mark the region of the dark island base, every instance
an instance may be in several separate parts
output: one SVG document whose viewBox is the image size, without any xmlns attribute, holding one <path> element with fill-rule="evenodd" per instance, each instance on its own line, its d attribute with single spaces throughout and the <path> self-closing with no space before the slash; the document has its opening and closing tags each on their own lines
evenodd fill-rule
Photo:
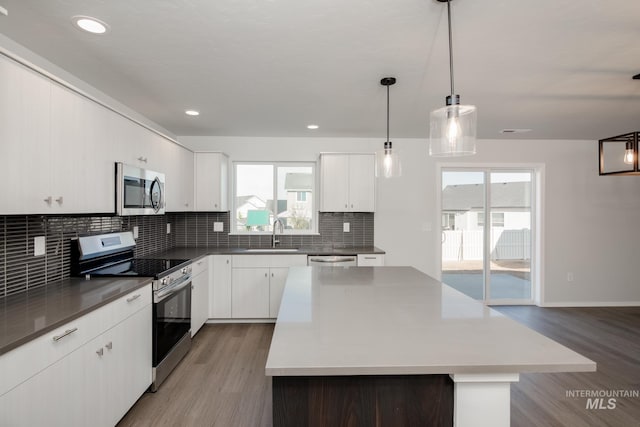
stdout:
<svg viewBox="0 0 640 427">
<path fill-rule="evenodd" d="M 319 377 L 272 377 L 273 409 L 273 427 L 312 427 L 319 426 L 351 427 L 439 426 L 452 426 L 454 405 L 453 382 L 448 375 L 409 375 L 405 376 L 341 376 Z"/>
</svg>

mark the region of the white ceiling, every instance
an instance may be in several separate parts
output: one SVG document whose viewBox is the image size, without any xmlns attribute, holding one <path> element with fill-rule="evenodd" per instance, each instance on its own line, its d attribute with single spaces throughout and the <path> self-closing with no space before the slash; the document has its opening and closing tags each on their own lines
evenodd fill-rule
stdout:
<svg viewBox="0 0 640 427">
<path fill-rule="evenodd" d="M 391 88 L 391 137 L 428 137 L 428 112 L 443 105 L 449 90 L 446 21 L 446 4 L 431 0 L 0 0 L 0 5 L 8 10 L 8 16 L 0 15 L 0 32 L 178 135 L 385 137 L 386 89 L 378 83 L 383 76 L 395 76 L 399 82 Z M 464 103 L 478 106 L 479 138 L 514 138 L 498 132 L 505 128 L 530 128 L 534 130 L 517 138 L 597 139 L 640 129 L 640 81 L 630 78 L 640 72 L 640 0 L 452 0 L 456 90 Z M 110 24 L 110 33 L 98 36 L 81 32 L 70 24 L 72 15 L 91 15 Z M 188 107 L 201 111 L 197 119 L 183 115 Z M 316 132 L 305 129 L 310 122 L 321 126 Z"/>
</svg>

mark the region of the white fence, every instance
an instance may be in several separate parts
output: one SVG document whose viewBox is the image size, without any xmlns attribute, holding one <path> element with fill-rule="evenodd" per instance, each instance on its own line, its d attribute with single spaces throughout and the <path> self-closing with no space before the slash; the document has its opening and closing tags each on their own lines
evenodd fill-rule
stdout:
<svg viewBox="0 0 640 427">
<path fill-rule="evenodd" d="M 442 260 L 447 261 L 478 260 L 482 260 L 483 248 L 483 230 L 448 230 L 443 232 L 442 253 Z M 528 260 L 531 256 L 531 234 L 529 229 L 514 230 L 494 229 L 491 234 L 491 259 L 496 260 L 510 260 L 517 259 Z"/>
</svg>

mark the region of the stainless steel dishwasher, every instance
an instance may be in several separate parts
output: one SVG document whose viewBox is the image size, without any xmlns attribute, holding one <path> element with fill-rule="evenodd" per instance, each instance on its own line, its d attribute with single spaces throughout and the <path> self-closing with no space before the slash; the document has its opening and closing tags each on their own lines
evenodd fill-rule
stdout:
<svg viewBox="0 0 640 427">
<path fill-rule="evenodd" d="M 357 266 L 357 255 L 309 255 L 307 259 L 308 266 L 319 266 L 340 267 L 344 267 Z"/>
</svg>

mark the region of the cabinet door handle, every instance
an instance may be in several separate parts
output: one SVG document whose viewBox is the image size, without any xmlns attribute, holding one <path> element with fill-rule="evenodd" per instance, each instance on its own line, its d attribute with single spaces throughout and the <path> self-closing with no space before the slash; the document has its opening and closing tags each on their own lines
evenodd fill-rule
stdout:
<svg viewBox="0 0 640 427">
<path fill-rule="evenodd" d="M 137 299 L 141 296 L 140 294 L 136 294 L 129 298 L 127 298 L 127 302 L 132 302 Z"/>
<path fill-rule="evenodd" d="M 138 160 L 142 162 L 147 163 L 147 158 L 145 157 L 140 156 L 139 158 L 138 156 Z"/>
<path fill-rule="evenodd" d="M 65 331 L 63 334 L 59 335 L 53 337 L 53 341 L 57 342 L 58 341 L 67 336 L 73 333 L 79 329 L 76 327 L 74 327 L 74 328 L 66 330 Z"/>
<path fill-rule="evenodd" d="M 105 346 L 108 350 L 112 350 L 113 347 L 112 342 L 108 342 Z"/>
<path fill-rule="evenodd" d="M 226 263 L 227 264 L 229 264 L 229 260 L 227 258 Z"/>
<path fill-rule="evenodd" d="M 271 277 L 274 277 L 274 273 L 271 273 Z"/>
<path fill-rule="evenodd" d="M 49 206 L 52 204 L 52 196 L 48 196 L 47 198 L 43 199 L 45 203 L 46 202 Z"/>
<path fill-rule="evenodd" d="M 96 354 L 101 357 L 104 355 L 104 350 L 102 347 L 96 351 Z"/>
<path fill-rule="evenodd" d="M 60 205 L 64 204 L 63 203 L 63 196 L 61 196 L 56 199 L 54 200 Z"/>
<path fill-rule="evenodd" d="M 348 208 L 348 204 L 345 204 L 345 208 Z"/>
<path fill-rule="evenodd" d="M 354 207 L 352 203 L 351 206 L 352 209 Z"/>
<path fill-rule="evenodd" d="M 268 277 L 268 273 L 265 273 L 265 277 Z"/>
</svg>

